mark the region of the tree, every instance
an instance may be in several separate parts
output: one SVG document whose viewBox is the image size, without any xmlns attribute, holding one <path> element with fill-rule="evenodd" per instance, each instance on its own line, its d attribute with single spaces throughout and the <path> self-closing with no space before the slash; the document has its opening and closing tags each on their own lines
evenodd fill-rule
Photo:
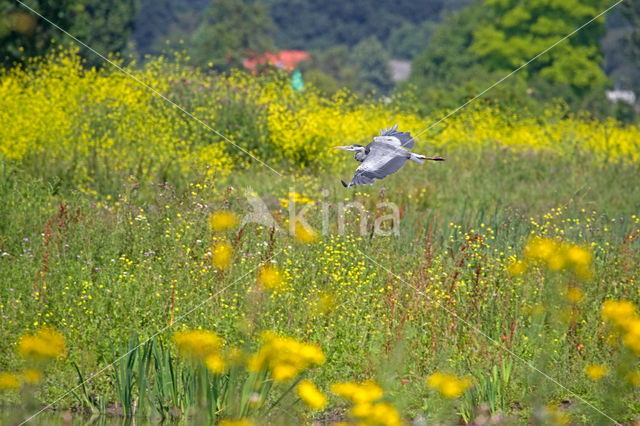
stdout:
<svg viewBox="0 0 640 426">
<path fill-rule="evenodd" d="M 416 106 L 424 113 L 429 113 L 442 108 L 449 109 L 456 108 L 467 100 L 478 94 L 502 77 L 503 73 L 488 70 L 482 63 L 481 59 L 470 48 L 473 42 L 473 32 L 488 22 L 488 13 L 481 3 L 474 3 L 468 7 L 447 15 L 443 21 L 435 30 L 429 39 L 426 50 L 413 61 L 410 79 L 399 87 L 401 91 L 411 91 L 416 99 Z M 527 96 L 522 80 L 517 77 L 506 81 L 484 96 L 490 99 L 505 100 L 511 103 L 522 104 L 522 98 Z"/>
<path fill-rule="evenodd" d="M 626 38 L 626 52 L 628 57 L 638 66 L 640 66 L 640 1 L 634 0 L 624 2 L 620 5 L 622 13 L 630 25 L 631 29 Z"/>
<path fill-rule="evenodd" d="M 424 51 L 432 33 L 437 26 L 437 23 L 433 21 L 425 21 L 419 24 L 414 24 L 407 22 L 392 31 L 386 44 L 388 51 L 392 53 L 393 57 L 401 59 L 411 60 Z"/>
<path fill-rule="evenodd" d="M 158 54 L 166 47 L 165 42 L 170 41 L 187 40 L 201 23 L 203 12 L 211 0 L 140 0 L 140 10 L 134 24 L 132 39 L 138 52 L 142 54 Z"/>
<path fill-rule="evenodd" d="M 133 27 L 133 20 L 137 10 L 137 0 L 125 0 L 107 3 L 99 0 L 33 0 L 28 3 L 33 9 L 100 53 L 122 52 L 126 49 L 128 40 Z M 55 27 L 27 9 L 15 4 L 4 3 L 0 4 L 0 60 L 6 65 L 22 61 L 30 57 L 44 55 L 52 46 L 76 43 Z M 89 59 L 99 61 L 95 56 L 84 48 L 81 53 Z"/>
<path fill-rule="evenodd" d="M 488 24 L 477 28 L 473 34 L 473 43 L 469 49 L 478 55 L 489 70 L 511 71 L 535 56 L 595 16 L 605 8 L 604 0 L 569 0 L 561 1 L 532 0 L 525 2 L 517 0 L 485 0 L 484 4 L 492 15 Z M 570 86 L 579 93 L 585 93 L 594 88 L 603 86 L 608 80 L 599 66 L 602 58 L 599 41 L 604 32 L 604 19 L 601 18 L 587 26 L 530 64 L 523 71 L 529 75 L 539 75 L 550 82 Z"/>
<path fill-rule="evenodd" d="M 330 0 L 319 1 L 298 0 L 266 0 L 278 29 L 277 40 L 278 44 L 286 48 L 313 49 L 319 50 L 338 45 L 354 46 L 367 37 L 374 36 L 385 45 L 391 34 L 406 23 L 418 25 L 425 21 L 438 21 L 443 10 L 453 7 L 459 7 L 470 2 L 470 0 Z"/>
<path fill-rule="evenodd" d="M 25 58 L 42 55 L 51 48 L 52 42 L 64 42 L 63 34 L 35 14 L 13 2 L 1 2 L 0 7 L 0 61 L 7 66 L 25 59 Z M 71 29 L 75 14 L 82 8 L 82 0 L 39 0 L 28 2 L 29 6 L 45 16 L 56 21 L 62 28 Z"/>
<path fill-rule="evenodd" d="M 122 53 L 127 51 L 129 41 L 133 30 L 135 17 L 138 9 L 138 0 L 121 0 L 113 2 L 106 2 L 102 0 L 85 0 L 80 11 L 75 17 L 72 28 L 70 32 L 92 48 L 104 55 L 111 53 Z M 90 64 L 102 64 L 102 59 L 87 51 L 81 51 L 81 54 L 87 58 Z"/>
<path fill-rule="evenodd" d="M 369 93 L 375 91 L 379 91 L 385 93 L 393 87 L 389 65 L 389 55 L 377 38 L 373 36 L 365 39 L 353 47 L 349 60 L 355 70 L 357 78 L 355 84 L 355 89 L 364 93 Z"/>
<path fill-rule="evenodd" d="M 202 23 L 194 33 L 192 39 L 192 58 L 197 65 L 206 66 L 210 63 L 221 69 L 241 66 L 243 59 L 249 54 L 260 54 L 275 48 L 271 35 L 275 27 L 264 4 L 259 2 L 251 3 L 246 1 L 232 0 L 214 0 L 207 11 Z"/>
</svg>

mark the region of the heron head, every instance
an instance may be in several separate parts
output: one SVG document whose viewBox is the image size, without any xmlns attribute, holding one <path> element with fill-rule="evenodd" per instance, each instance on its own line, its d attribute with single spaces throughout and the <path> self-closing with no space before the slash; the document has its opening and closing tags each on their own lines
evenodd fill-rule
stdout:
<svg viewBox="0 0 640 426">
<path fill-rule="evenodd" d="M 363 150 L 364 148 L 362 145 L 354 144 L 353 145 L 341 146 L 334 147 L 334 149 L 338 149 L 347 151 L 358 152 Z"/>
</svg>

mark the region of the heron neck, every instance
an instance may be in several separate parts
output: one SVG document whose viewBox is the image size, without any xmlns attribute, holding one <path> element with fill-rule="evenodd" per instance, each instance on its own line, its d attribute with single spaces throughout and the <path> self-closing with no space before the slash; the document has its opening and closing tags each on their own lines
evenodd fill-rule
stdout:
<svg viewBox="0 0 640 426">
<path fill-rule="evenodd" d="M 355 159 L 360 162 L 362 162 L 365 160 L 366 156 L 366 154 L 364 150 L 363 150 L 355 153 L 354 158 Z"/>
</svg>

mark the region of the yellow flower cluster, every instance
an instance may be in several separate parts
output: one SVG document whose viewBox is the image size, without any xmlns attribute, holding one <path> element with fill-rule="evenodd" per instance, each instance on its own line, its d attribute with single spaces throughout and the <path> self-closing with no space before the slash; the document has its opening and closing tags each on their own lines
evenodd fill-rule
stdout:
<svg viewBox="0 0 640 426">
<path fill-rule="evenodd" d="M 258 274 L 257 280 L 260 285 L 265 289 L 270 290 L 274 290 L 278 289 L 282 287 L 286 284 L 285 279 L 282 272 L 276 266 L 272 265 L 265 265 L 259 269 Z"/>
<path fill-rule="evenodd" d="M 40 362 L 53 360 L 66 354 L 65 338 L 60 333 L 53 329 L 48 327 L 39 328 L 34 334 L 25 335 L 20 338 L 18 342 L 18 351 L 21 356 L 28 360 L 36 362 Z"/>
<path fill-rule="evenodd" d="M 19 377 L 15 374 L 3 372 L 0 375 L 0 390 L 9 390 L 16 389 L 20 387 L 20 382 Z"/>
<path fill-rule="evenodd" d="M 297 241 L 302 243 L 309 244 L 316 242 L 319 238 L 317 232 L 304 225 L 298 221 L 296 221 L 294 229 L 294 235 Z"/>
<path fill-rule="evenodd" d="M 210 217 L 209 222 L 211 229 L 215 232 L 219 232 L 233 228 L 238 225 L 239 220 L 236 214 L 232 212 L 228 211 L 222 211 L 213 213 Z"/>
<path fill-rule="evenodd" d="M 597 381 L 602 379 L 608 373 L 608 369 L 606 366 L 597 364 L 590 364 L 585 367 L 585 374 L 593 380 Z"/>
<path fill-rule="evenodd" d="M 262 344 L 258 351 L 249 358 L 247 368 L 251 371 L 269 371 L 275 381 L 281 382 L 288 381 L 296 377 L 306 370 L 314 366 L 322 365 L 325 361 L 325 357 L 320 347 L 312 344 L 308 344 L 300 342 L 295 339 L 286 337 L 282 337 L 272 332 L 266 332 L 261 336 Z"/>
<path fill-rule="evenodd" d="M 215 245 L 212 250 L 212 263 L 215 268 L 219 270 L 226 270 L 230 265 L 233 258 L 233 249 L 230 244 L 224 242 L 220 242 Z"/>
<path fill-rule="evenodd" d="M 173 339 L 179 353 L 184 356 L 194 361 L 203 362 L 207 367 L 211 371 L 218 374 L 223 372 L 226 364 L 222 355 L 223 340 L 216 334 L 210 331 L 204 330 L 186 330 L 174 333 Z"/>
<path fill-rule="evenodd" d="M 21 374 L 17 374 L 5 372 L 0 372 L 0 390 L 10 390 L 19 388 L 22 383 L 30 385 L 36 385 L 40 383 L 43 379 L 43 375 L 40 370 L 31 368 L 31 369 L 24 370 Z"/>
<path fill-rule="evenodd" d="M 428 386 L 437 390 L 443 396 L 447 398 L 457 398 L 463 394 L 466 390 L 472 386 L 471 380 L 467 378 L 461 378 L 451 374 L 436 372 L 428 377 L 426 381 Z"/>
<path fill-rule="evenodd" d="M 332 392 L 348 400 L 353 404 L 349 412 L 350 416 L 362 425 L 384 425 L 389 426 L 400 425 L 403 423 L 400 415 L 397 409 L 389 402 L 382 400 L 384 393 L 382 388 L 376 383 L 372 381 L 367 381 L 359 383 L 355 382 L 336 383 L 331 386 Z"/>
<path fill-rule="evenodd" d="M 327 399 L 325 395 L 316 387 L 314 383 L 308 380 L 303 380 L 297 385 L 296 391 L 301 400 L 305 402 L 306 405 L 315 410 L 319 410 L 325 408 L 327 404 Z"/>
<path fill-rule="evenodd" d="M 523 272 L 523 267 L 529 263 L 540 263 L 555 271 L 564 269 L 573 271 L 578 276 L 582 278 L 589 278 L 592 274 L 591 266 L 592 262 L 592 254 L 590 250 L 581 246 L 569 244 L 555 239 L 538 237 L 534 237 L 527 244 L 524 249 L 524 264 L 513 263 L 511 267 L 513 272 Z"/>
<path fill-rule="evenodd" d="M 607 300 L 603 303 L 601 315 L 603 319 L 608 321 L 613 324 L 616 329 L 622 334 L 622 340 L 623 344 L 632 350 L 635 354 L 640 356 L 640 316 L 637 311 L 636 307 L 632 302 L 626 301 Z"/>
<path fill-rule="evenodd" d="M 228 419 L 224 419 L 217 423 L 217 426 L 254 426 L 255 424 L 252 420 L 243 418 L 243 419 L 232 420 Z"/>
<path fill-rule="evenodd" d="M 168 174 L 188 175 L 195 170 L 217 177 L 227 176 L 233 168 L 247 163 L 247 157 L 205 127 L 183 117 L 182 113 L 144 87 L 111 68 L 85 68 L 76 49 L 66 50 L 61 49 L 24 67 L 16 67 L 3 73 L 0 86 L 0 157 L 12 161 L 27 163 L 36 172 L 74 171 L 72 178 L 79 182 L 90 182 L 106 170 L 118 174 L 131 174 L 141 178 Z M 310 87 L 301 97 L 281 79 L 235 72 L 212 79 L 197 70 L 159 57 L 149 61 L 143 66 L 134 63 L 121 66 L 134 77 L 170 97 L 174 91 L 189 90 L 189 112 L 222 133 L 233 143 L 271 163 L 285 160 L 297 165 L 315 164 L 330 168 L 345 158 L 331 148 L 337 139 L 346 143 L 361 143 L 373 137 L 377 130 L 395 123 L 414 134 L 423 130 L 432 119 L 377 101 L 364 101 L 343 91 L 328 99 Z M 568 156 L 574 155 L 576 148 L 590 154 L 593 158 L 634 162 L 640 161 L 640 130 L 635 126 L 623 126 L 614 120 L 596 121 L 568 115 L 563 110 L 549 109 L 542 117 L 518 116 L 483 106 L 468 109 L 448 120 L 447 126 L 429 140 L 437 149 L 464 147 L 478 149 L 498 144 L 517 150 L 546 151 Z M 253 128 L 222 128 L 226 105 L 240 103 L 252 113 Z M 36 169 L 44 159 L 55 165 L 44 170 Z"/>
<path fill-rule="evenodd" d="M 316 202 L 311 198 L 304 196 L 299 193 L 291 190 L 288 194 L 288 198 L 279 198 L 280 203 L 283 208 L 288 208 L 291 203 L 297 204 L 301 204 L 312 205 Z"/>
<path fill-rule="evenodd" d="M 39 383 L 43 380 L 43 375 L 41 371 L 37 369 L 28 369 L 23 372 L 22 376 L 25 383 L 34 385 Z"/>
</svg>

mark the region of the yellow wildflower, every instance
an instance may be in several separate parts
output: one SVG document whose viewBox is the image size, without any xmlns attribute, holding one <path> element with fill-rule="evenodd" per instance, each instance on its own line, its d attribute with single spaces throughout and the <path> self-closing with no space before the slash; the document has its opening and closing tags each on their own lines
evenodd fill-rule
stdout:
<svg viewBox="0 0 640 426">
<path fill-rule="evenodd" d="M 318 234 L 314 230 L 307 227 L 298 221 L 296 221 L 295 226 L 295 230 L 294 232 L 296 240 L 303 243 L 310 244 L 316 242 L 319 238 Z"/>
<path fill-rule="evenodd" d="M 508 273 L 513 276 L 521 275 L 526 272 L 527 268 L 527 267 L 526 263 L 521 260 L 515 259 L 508 264 L 507 271 Z"/>
<path fill-rule="evenodd" d="M 233 256 L 233 249 L 228 243 L 222 242 L 215 245 L 212 252 L 212 262 L 214 267 L 219 270 L 224 270 L 228 268 L 231 263 Z"/>
<path fill-rule="evenodd" d="M 217 232 L 223 231 L 234 227 L 238 225 L 239 220 L 236 214 L 232 212 L 228 211 L 221 211 L 219 212 L 213 213 L 210 217 L 209 223 L 212 231 Z"/>
<path fill-rule="evenodd" d="M 30 384 L 37 384 L 41 382 L 43 377 L 42 373 L 40 370 L 34 369 L 26 369 L 22 374 L 24 382 Z"/>
<path fill-rule="evenodd" d="M 577 303 L 584 297 L 584 293 L 581 289 L 577 287 L 572 286 L 567 289 L 567 290 L 565 295 L 566 299 L 572 303 L 576 304 Z"/>
<path fill-rule="evenodd" d="M 18 351 L 21 356 L 29 360 L 38 362 L 51 360 L 66 354 L 65 339 L 60 333 L 53 329 L 48 327 L 43 327 L 32 334 L 22 336 L 18 342 Z"/>
<path fill-rule="evenodd" d="M 20 386 L 20 382 L 18 376 L 14 374 L 10 373 L 2 372 L 4 373 L 0 373 L 0 390 L 5 390 L 16 389 Z"/>
<path fill-rule="evenodd" d="M 276 266 L 272 265 L 266 265 L 261 267 L 258 273 L 258 283 L 264 288 L 268 290 L 274 290 L 280 288 L 285 284 L 285 280 L 282 273 Z"/>
<path fill-rule="evenodd" d="M 546 238 L 535 237 L 526 244 L 524 251 L 525 258 L 532 260 L 537 260 L 546 262 L 557 254 L 559 247 L 558 243 L 554 240 Z"/>
<path fill-rule="evenodd" d="M 224 419 L 217 423 L 218 426 L 254 426 L 255 424 L 252 420 L 243 418 L 243 419 L 232 420 L 230 419 Z"/>
<path fill-rule="evenodd" d="M 591 380 L 597 381 L 601 380 L 608 372 L 608 368 L 605 366 L 597 364 L 590 364 L 585 367 L 585 373 Z"/>
<path fill-rule="evenodd" d="M 639 387 L 640 385 L 640 372 L 636 371 L 631 371 L 633 372 L 628 373 L 626 377 L 626 378 L 629 383 L 630 384 L 635 387 Z"/>
<path fill-rule="evenodd" d="M 616 325 L 621 326 L 631 320 L 635 319 L 637 316 L 636 307 L 632 302 L 626 301 L 607 300 L 603 303 L 601 316 L 604 319 L 613 321 Z"/>
<path fill-rule="evenodd" d="M 585 279 L 591 277 L 592 273 L 591 267 L 592 259 L 592 254 L 588 249 L 577 245 L 573 245 L 549 238 L 535 237 L 529 241 L 525 247 L 524 252 L 525 260 L 545 264 L 549 269 L 554 270 L 568 269 L 578 276 Z"/>
<path fill-rule="evenodd" d="M 222 339 L 216 334 L 210 331 L 202 330 L 187 330 L 174 333 L 173 339 L 176 345 L 178 352 L 182 355 L 193 360 L 206 361 L 208 357 L 214 356 L 218 356 L 221 350 L 223 343 Z"/>
<path fill-rule="evenodd" d="M 383 389 L 376 383 L 370 380 L 360 383 L 354 382 L 336 383 L 331 386 L 331 391 L 336 394 L 356 404 L 367 403 L 373 402 L 379 400 L 383 395 Z"/>
<path fill-rule="evenodd" d="M 321 293 L 316 301 L 313 306 L 316 312 L 320 314 L 327 314 L 335 308 L 336 304 L 336 299 L 334 295 L 326 291 Z"/>
<path fill-rule="evenodd" d="M 454 375 L 437 372 L 427 377 L 427 385 L 438 390 L 441 395 L 447 398 L 456 398 L 462 395 L 472 384 L 468 378 L 460 378 Z"/>
<path fill-rule="evenodd" d="M 389 426 L 397 426 L 402 424 L 402 420 L 398 411 L 391 403 L 387 402 L 369 403 L 365 402 L 354 405 L 350 412 L 351 416 L 358 420 L 360 424 L 364 425 Z"/>
<path fill-rule="evenodd" d="M 222 374 L 225 370 L 226 364 L 223 358 L 219 355 L 210 355 L 205 358 L 205 364 L 208 369 L 212 372 L 218 374 Z"/>
<path fill-rule="evenodd" d="M 575 265 L 590 266 L 592 261 L 592 256 L 591 252 L 587 249 L 579 246 L 570 246 L 566 251 L 566 256 L 568 261 Z"/>
<path fill-rule="evenodd" d="M 321 349 L 315 345 L 300 342 L 292 338 L 282 337 L 270 332 L 266 332 L 262 336 L 263 343 L 257 352 L 249 358 L 247 365 L 248 370 L 253 371 L 270 371 L 274 380 L 280 382 L 291 380 L 304 371 L 314 366 L 322 365 L 325 361 L 325 357 Z"/>
<path fill-rule="evenodd" d="M 317 388 L 314 383 L 308 380 L 302 380 L 298 385 L 296 391 L 301 400 L 305 402 L 307 406 L 313 409 L 318 410 L 325 408 L 327 403 L 327 399 L 325 395 L 321 392 Z"/>
</svg>

